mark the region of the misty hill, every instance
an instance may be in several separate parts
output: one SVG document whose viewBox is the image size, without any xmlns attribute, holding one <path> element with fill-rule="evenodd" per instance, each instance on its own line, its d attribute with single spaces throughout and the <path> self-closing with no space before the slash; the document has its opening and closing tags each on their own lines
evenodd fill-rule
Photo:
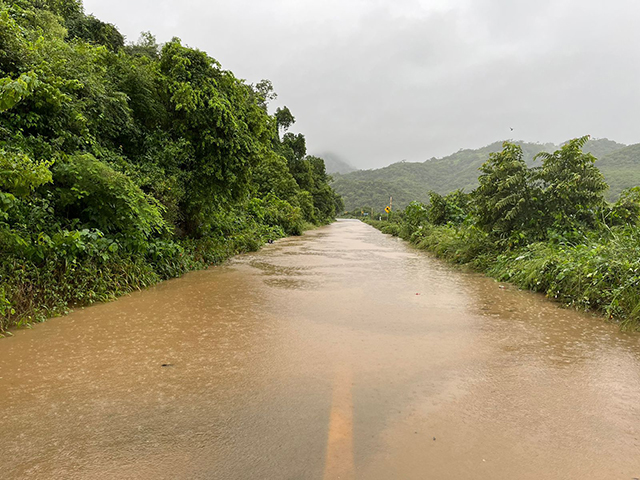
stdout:
<svg viewBox="0 0 640 480">
<path fill-rule="evenodd" d="M 346 161 L 334 153 L 329 152 L 322 154 L 318 156 L 323 159 L 325 163 L 326 172 L 329 174 L 345 174 L 356 171 L 356 169 Z"/>
<path fill-rule="evenodd" d="M 610 186 L 608 196 L 610 200 L 617 198 L 624 189 L 634 186 L 640 185 L 640 144 L 635 144 L 612 152 L 600 157 L 599 161 L 595 163 L 602 172 Z"/>
<path fill-rule="evenodd" d="M 488 158 L 490 154 L 502 150 L 502 140 L 478 149 L 465 149 L 443 158 L 433 158 L 424 162 L 399 162 L 380 169 L 357 171 L 342 175 L 334 175 L 333 187 L 343 198 L 346 210 L 369 206 L 380 211 L 389 203 L 389 196 L 393 196 L 394 209 L 401 209 L 414 200 L 426 202 L 430 190 L 445 194 L 459 188 L 469 192 L 477 186 L 478 169 Z M 607 139 L 589 140 L 584 150 L 603 160 L 597 162 L 611 186 L 611 192 L 617 196 L 623 189 L 640 183 L 640 146 L 630 147 Z M 524 158 L 528 165 L 534 165 L 534 155 L 543 151 L 551 152 L 557 149 L 558 145 L 521 142 L 515 142 L 523 148 Z M 620 156 L 613 155 L 620 152 Z"/>
<path fill-rule="evenodd" d="M 589 140 L 583 149 L 584 152 L 592 153 L 598 160 L 609 154 L 628 146 L 605 138 L 602 139 L 593 139 Z"/>
</svg>

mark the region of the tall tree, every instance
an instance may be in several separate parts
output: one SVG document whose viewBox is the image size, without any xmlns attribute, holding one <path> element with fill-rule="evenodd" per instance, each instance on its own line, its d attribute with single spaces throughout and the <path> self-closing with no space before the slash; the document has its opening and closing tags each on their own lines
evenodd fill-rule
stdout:
<svg viewBox="0 0 640 480">
<path fill-rule="evenodd" d="M 589 139 L 588 135 L 570 141 L 553 153 L 544 152 L 537 155 L 542 161 L 542 165 L 536 173 L 536 178 L 542 182 L 542 203 L 549 219 L 557 229 L 566 229 L 583 226 L 592 226 L 597 218 L 597 210 L 605 204 L 604 194 L 608 187 L 601 172 L 594 164 L 596 158 L 588 153 L 584 153 L 582 149 Z"/>
<path fill-rule="evenodd" d="M 506 141 L 501 152 L 491 154 L 488 161 L 484 163 L 480 169 L 479 185 L 473 193 L 473 198 L 477 216 L 477 222 L 480 227 L 497 236 L 503 238 L 511 236 L 515 232 L 520 232 L 528 230 L 532 227 L 534 212 L 533 200 L 534 196 L 533 188 L 530 183 L 531 174 L 524 161 L 521 147 Z"/>
</svg>

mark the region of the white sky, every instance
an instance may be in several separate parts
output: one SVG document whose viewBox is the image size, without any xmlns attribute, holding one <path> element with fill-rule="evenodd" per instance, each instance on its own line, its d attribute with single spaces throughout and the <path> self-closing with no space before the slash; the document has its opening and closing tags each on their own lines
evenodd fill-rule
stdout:
<svg viewBox="0 0 640 480">
<path fill-rule="evenodd" d="M 305 134 L 309 153 L 333 152 L 358 168 L 375 168 L 401 160 L 414 161 L 450 154 L 462 148 L 476 148 L 504 138 L 555 143 L 586 134 L 630 144 L 640 142 L 640 0 L 303 0 L 85 0 L 85 11 L 116 25 L 129 41 L 136 41 L 141 31 L 152 31 L 161 43 L 179 36 L 185 44 L 203 50 L 251 84 L 268 77 L 279 96 L 276 105 L 288 105 L 297 121 L 291 130 Z"/>
</svg>

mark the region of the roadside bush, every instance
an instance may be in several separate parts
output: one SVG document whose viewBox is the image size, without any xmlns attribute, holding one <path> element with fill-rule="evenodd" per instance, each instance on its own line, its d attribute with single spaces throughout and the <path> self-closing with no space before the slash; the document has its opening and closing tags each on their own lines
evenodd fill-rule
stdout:
<svg viewBox="0 0 640 480">
<path fill-rule="evenodd" d="M 147 238 L 155 234 L 167 233 L 167 227 L 162 216 L 160 203 L 143 192 L 124 174 L 117 172 L 107 165 L 99 161 L 89 154 L 71 156 L 65 161 L 58 161 L 54 168 L 55 195 L 57 207 L 69 218 L 78 219 L 81 224 L 89 228 L 96 228 L 108 234 L 123 234 L 127 237 L 136 238 Z"/>
<path fill-rule="evenodd" d="M 255 198 L 249 201 L 248 210 L 259 223 L 263 223 L 271 227 L 280 226 L 287 235 L 299 235 L 302 233 L 304 226 L 302 214 L 300 208 L 291 206 L 287 201 L 280 199 L 271 193 L 264 198 Z"/>
</svg>

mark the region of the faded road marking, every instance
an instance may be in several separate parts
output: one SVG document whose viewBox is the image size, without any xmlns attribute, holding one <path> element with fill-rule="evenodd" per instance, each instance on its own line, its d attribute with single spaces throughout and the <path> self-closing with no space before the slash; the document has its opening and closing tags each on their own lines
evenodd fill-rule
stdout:
<svg viewBox="0 0 640 480">
<path fill-rule="evenodd" d="M 348 368 L 338 368 L 335 375 L 333 388 L 332 403 L 327 444 L 324 480 L 342 480 L 354 478 L 353 435 L 353 414 L 352 391 L 352 371 Z"/>
</svg>

